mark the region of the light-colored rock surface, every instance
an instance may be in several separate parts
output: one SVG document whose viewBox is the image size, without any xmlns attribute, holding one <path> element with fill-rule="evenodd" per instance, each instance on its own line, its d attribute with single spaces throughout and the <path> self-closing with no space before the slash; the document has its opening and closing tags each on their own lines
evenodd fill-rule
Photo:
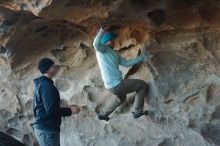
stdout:
<svg viewBox="0 0 220 146">
<path fill-rule="evenodd" d="M 220 128 L 220 24 L 220 2 L 212 0 L 168 0 L 164 1 L 154 0 L 115 0 L 111 1 L 89 0 L 76 1 L 64 0 L 36 0 L 32 1 L 24 0 L 11 0 L 7 1 L 0 1 L 0 46 L 0 130 L 13 136 L 27 144 L 32 146 L 35 140 L 30 124 L 32 120 L 32 98 L 33 84 L 32 80 L 40 75 L 36 68 L 38 60 L 43 57 L 49 57 L 62 67 L 55 79 L 55 83 L 60 92 L 63 106 L 77 104 L 82 107 L 82 112 L 78 115 L 63 119 L 61 134 L 61 146 L 68 146 L 196 146 L 219 146 Z M 149 42 L 149 52 L 154 55 L 152 62 L 160 73 L 159 77 L 154 80 L 148 68 L 143 64 L 139 64 L 131 68 L 121 68 L 124 78 L 137 78 L 145 80 L 149 85 L 149 92 L 146 102 L 146 108 L 155 108 L 155 104 L 162 113 L 162 119 L 158 120 L 153 115 L 135 120 L 131 114 L 133 108 L 134 94 L 129 94 L 127 101 L 112 114 L 109 122 L 99 121 L 95 115 L 115 97 L 104 89 L 92 44 L 93 38 L 101 24 L 110 24 L 112 29 L 119 35 L 116 41 L 116 49 L 123 57 L 132 58 L 137 56 L 141 44 Z M 161 96 L 156 100 L 154 99 L 157 95 Z"/>
</svg>

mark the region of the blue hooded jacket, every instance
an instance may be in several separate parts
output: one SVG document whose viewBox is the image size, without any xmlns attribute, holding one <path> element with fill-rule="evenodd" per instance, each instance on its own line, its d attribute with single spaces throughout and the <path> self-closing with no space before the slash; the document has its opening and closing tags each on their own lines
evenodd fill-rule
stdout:
<svg viewBox="0 0 220 146">
<path fill-rule="evenodd" d="M 72 113 L 70 108 L 60 108 L 60 95 L 57 89 L 54 85 L 54 82 L 50 79 L 45 76 L 41 76 L 41 77 L 34 79 L 35 89 L 34 88 L 33 101 L 33 107 L 34 117 L 33 128 L 44 130 L 46 130 L 60 132 L 61 118 L 63 116 L 70 116 Z"/>
</svg>

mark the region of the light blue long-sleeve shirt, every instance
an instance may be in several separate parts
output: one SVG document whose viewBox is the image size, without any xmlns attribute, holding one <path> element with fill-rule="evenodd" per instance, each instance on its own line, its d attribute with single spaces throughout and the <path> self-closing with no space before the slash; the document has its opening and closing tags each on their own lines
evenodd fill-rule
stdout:
<svg viewBox="0 0 220 146">
<path fill-rule="evenodd" d="M 129 67 L 134 65 L 138 63 L 143 61 L 145 59 L 141 56 L 140 56 L 134 59 L 127 60 L 118 55 L 111 47 L 107 45 L 101 44 L 101 39 L 104 32 L 105 31 L 101 28 L 98 33 L 94 40 L 93 45 L 96 51 L 96 55 L 99 66 L 101 73 L 102 78 L 104 82 L 105 88 L 109 89 L 114 87 L 118 85 L 122 80 L 122 73 L 119 69 L 119 65 L 126 67 Z"/>
</svg>

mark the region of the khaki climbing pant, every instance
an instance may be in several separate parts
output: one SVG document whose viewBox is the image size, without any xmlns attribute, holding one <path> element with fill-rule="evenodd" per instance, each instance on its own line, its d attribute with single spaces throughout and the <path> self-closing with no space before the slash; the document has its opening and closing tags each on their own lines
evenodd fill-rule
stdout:
<svg viewBox="0 0 220 146">
<path fill-rule="evenodd" d="M 110 92 L 114 94 L 118 98 L 116 98 L 103 110 L 102 114 L 108 116 L 119 106 L 125 101 L 127 96 L 126 95 L 133 92 L 136 92 L 135 103 L 134 108 L 134 112 L 143 112 L 144 104 L 144 99 L 146 95 L 147 89 L 147 85 L 145 82 L 145 81 L 137 79 L 126 79 L 128 80 L 123 80 L 121 83 L 114 87 L 110 89 Z"/>
</svg>

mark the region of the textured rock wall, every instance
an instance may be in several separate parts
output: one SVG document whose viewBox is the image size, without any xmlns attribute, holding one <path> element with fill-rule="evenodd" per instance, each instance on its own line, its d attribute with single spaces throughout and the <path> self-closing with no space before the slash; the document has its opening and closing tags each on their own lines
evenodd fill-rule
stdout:
<svg viewBox="0 0 220 146">
<path fill-rule="evenodd" d="M 0 130 L 13 136 L 28 145 L 34 145 L 35 141 L 30 124 L 32 120 L 32 104 L 33 78 L 40 75 L 36 68 L 38 60 L 43 57 L 51 57 L 57 64 L 61 65 L 61 69 L 55 79 L 55 83 L 60 92 L 63 106 L 77 104 L 81 106 L 82 112 L 78 115 L 63 119 L 61 135 L 61 146 L 76 146 L 113 146 L 193 146 L 220 146 L 219 138 L 220 134 L 220 77 L 220 28 L 219 24 L 220 16 L 219 2 L 212 0 L 168 0 L 164 1 L 154 0 L 114 0 L 110 1 L 92 0 L 73 1 L 67 0 L 36 0 L 32 1 L 24 0 L 12 1 L 0 1 L 0 79 Z M 143 64 L 138 64 L 131 68 L 121 68 L 124 78 L 134 78 L 143 79 L 149 84 L 149 92 L 145 106 L 151 109 L 157 107 L 162 113 L 162 119 L 158 120 L 155 116 L 143 117 L 134 121 L 131 115 L 134 99 L 134 94 L 129 94 L 126 102 L 112 115 L 109 122 L 98 121 L 96 115 L 114 96 L 104 89 L 92 44 L 96 32 L 101 25 L 111 25 L 110 29 L 116 32 L 118 36 L 115 49 L 123 56 L 127 58 L 133 58 L 138 55 L 138 51 L 142 43 L 149 43 L 149 52 L 154 55 L 152 62 L 160 73 L 159 77 L 154 80 L 148 68 Z M 155 94 L 160 95 L 159 100 L 155 100 Z"/>
</svg>

